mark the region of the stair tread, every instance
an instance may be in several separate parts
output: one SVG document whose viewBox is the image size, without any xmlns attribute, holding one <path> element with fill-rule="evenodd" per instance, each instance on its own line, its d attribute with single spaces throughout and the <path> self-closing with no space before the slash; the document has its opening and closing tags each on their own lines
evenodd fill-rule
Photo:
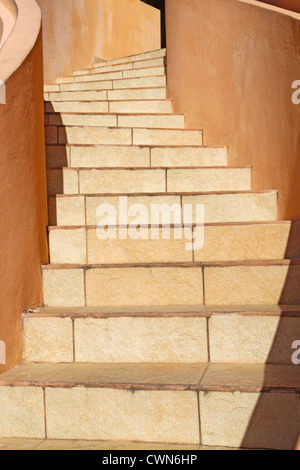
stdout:
<svg viewBox="0 0 300 470">
<path fill-rule="evenodd" d="M 102 388 L 150 390 L 183 390 L 232 392 L 236 391 L 249 393 L 270 392 L 285 392 L 296 393 L 300 392 L 300 376 L 293 365 L 249 364 L 213 364 L 209 363 L 197 364 L 107 364 L 85 363 L 61 364 L 25 363 L 6 373 L 0 377 L 0 386 L 23 386 L 72 388 L 78 386 L 84 386 L 88 388 Z"/>
<path fill-rule="evenodd" d="M 4 438 L 0 440 L 0 450 L 30 450 L 43 451 L 54 450 L 58 451 L 71 450 L 83 451 L 90 450 L 106 451 L 110 450 L 115 451 L 141 451 L 145 450 L 182 451 L 197 450 L 201 451 L 212 450 L 236 450 L 236 449 L 216 447 L 211 447 L 195 445 L 166 443 L 166 444 L 149 443 L 145 442 L 123 441 L 90 440 L 64 439 L 44 439 Z"/>
<path fill-rule="evenodd" d="M 255 316 L 281 316 L 298 317 L 300 314 L 300 305 L 255 305 L 218 306 L 208 305 L 182 306 L 178 305 L 165 307 L 161 306 L 150 305 L 142 307 L 141 306 L 123 307 L 82 307 L 78 308 L 74 307 L 46 307 L 24 313 L 24 318 L 62 317 L 72 317 L 76 318 L 95 317 L 103 318 L 124 317 L 175 317 L 179 316 L 188 317 L 207 317 L 217 315 L 232 315 Z"/>
</svg>

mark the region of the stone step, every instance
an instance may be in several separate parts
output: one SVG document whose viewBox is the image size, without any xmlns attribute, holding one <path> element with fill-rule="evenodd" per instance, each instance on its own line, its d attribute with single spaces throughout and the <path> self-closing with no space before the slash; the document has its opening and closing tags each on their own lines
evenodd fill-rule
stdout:
<svg viewBox="0 0 300 470">
<path fill-rule="evenodd" d="M 106 307 L 100 308 L 42 308 L 39 312 L 24 314 L 23 320 L 24 330 L 25 357 L 27 362 L 67 363 L 75 361 L 81 363 L 113 364 L 120 363 L 142 364 L 205 363 L 209 357 L 212 363 L 225 364 L 271 364 L 292 365 L 296 351 L 292 347 L 296 337 L 300 337 L 300 306 L 275 306 L 233 307 L 194 306 L 163 307 L 147 306 L 143 308 Z"/>
<path fill-rule="evenodd" d="M 131 306 L 159 305 L 163 306 L 176 305 L 258 305 L 283 304 L 294 305 L 300 304 L 300 264 L 298 260 L 277 260 L 273 261 L 258 261 L 219 263 L 180 263 L 100 265 L 91 266 L 83 265 L 49 265 L 43 267 L 44 298 L 45 306 L 56 307 L 62 306 L 75 307 Z"/>
<path fill-rule="evenodd" d="M 153 88 L 150 87 L 146 88 L 138 88 L 114 90 L 107 90 L 107 99 L 110 101 L 114 101 L 143 100 L 162 100 L 167 99 L 167 93 L 165 87 L 159 87 Z M 150 112 L 147 108 L 143 111 Z"/>
<path fill-rule="evenodd" d="M 116 65 L 133 62 L 133 63 L 147 60 L 151 60 L 161 58 L 165 58 L 166 56 L 166 49 L 159 49 L 161 50 L 152 51 L 125 57 L 124 58 L 109 60 L 102 63 L 103 68 L 104 67 L 112 65 Z M 98 63 L 96 67 L 97 68 L 101 68 Z"/>
<path fill-rule="evenodd" d="M 171 214 L 171 222 L 174 217 L 172 213 L 175 204 L 176 213 L 182 214 L 184 223 L 197 223 L 196 213 L 197 203 L 205 208 L 204 220 L 205 224 L 214 223 L 277 221 L 277 192 L 237 192 L 235 193 L 203 194 L 183 197 L 181 193 L 153 195 L 138 194 L 134 195 L 122 194 L 106 196 L 102 195 L 81 196 L 83 195 L 67 196 L 62 195 L 49 198 L 49 211 L 50 225 L 67 226 L 98 225 L 100 219 L 96 216 L 99 205 L 110 204 L 115 208 L 117 221 L 119 219 L 120 196 L 127 196 L 128 212 L 128 224 L 133 223 L 136 217 L 132 212 L 135 204 L 143 204 L 147 213 L 140 219 L 139 224 L 148 224 L 153 205 L 165 205 Z M 184 204 L 191 204 L 189 208 L 184 208 Z M 162 216 L 159 223 L 163 222 Z"/>
<path fill-rule="evenodd" d="M 299 434 L 300 403 L 298 395 L 300 387 L 299 378 L 294 366 L 256 365 L 175 364 L 171 365 L 115 364 L 40 364 L 23 364 L 0 378 L 0 397 L 2 408 L 0 419 L 0 433 L 2 437 L 65 439 L 140 441 L 150 442 L 219 446 L 239 448 L 294 449 Z"/>
<path fill-rule="evenodd" d="M 91 194 L 108 194 L 125 193 L 129 194 L 142 193 L 172 193 L 176 192 L 191 193 L 225 191 L 246 191 L 251 190 L 251 168 L 229 168 L 224 168 L 176 169 L 154 169 L 150 168 L 144 169 L 100 169 L 96 168 L 84 169 L 69 168 L 57 169 L 51 169 L 47 171 L 48 181 L 48 195 L 61 194 L 82 194 L 86 195 Z"/>
<path fill-rule="evenodd" d="M 165 70 L 165 63 L 166 61 L 164 57 L 159 58 L 150 59 L 134 62 L 130 62 L 121 64 L 113 65 L 108 65 L 104 64 L 101 66 L 98 65 L 91 69 L 76 72 L 78 73 L 73 78 L 80 81 L 82 77 L 86 77 L 86 76 L 110 73 L 123 72 L 127 71 L 147 69 L 159 67 L 163 67 Z M 62 79 L 58 79 L 58 84 Z"/>
<path fill-rule="evenodd" d="M 134 101 L 90 101 L 61 101 L 45 102 L 45 111 L 48 113 L 84 113 L 88 114 L 93 113 L 102 113 L 123 114 L 145 114 L 145 111 L 152 114 L 172 114 L 173 110 L 172 103 L 170 100 L 151 100 L 149 101 L 138 100 Z"/>
<path fill-rule="evenodd" d="M 45 93 L 44 96 L 45 101 L 57 102 L 70 101 L 104 101 L 109 100 L 109 101 L 148 100 L 162 100 L 167 99 L 166 88 L 164 87 L 150 87 L 146 88 L 138 88 L 114 90 L 85 91 L 64 91 Z M 148 108 L 146 111 L 149 112 Z"/>
<path fill-rule="evenodd" d="M 103 231 L 98 231 L 96 226 L 76 227 L 49 227 L 50 262 L 54 264 L 83 264 L 94 265 L 98 264 L 147 263 L 180 262 L 219 262 L 293 259 L 300 259 L 300 248 L 297 242 L 300 236 L 300 222 L 280 222 L 280 223 L 242 224 L 227 224 L 205 225 L 203 229 L 196 231 L 196 227 L 190 226 L 181 227 L 172 225 L 168 231 L 160 227 L 157 235 L 156 231 L 152 234 L 150 226 L 144 226 L 138 229 L 128 227 L 128 234 L 125 240 L 120 237 L 125 233 L 123 227 L 112 227 L 106 230 L 107 239 L 100 238 Z M 195 242 L 190 248 L 191 241 L 194 236 Z"/>
<path fill-rule="evenodd" d="M 0 450 L 15 451 L 15 450 L 24 451 L 109 451 L 148 451 L 153 450 L 157 451 L 161 450 L 168 451 L 198 451 L 219 450 L 228 451 L 237 449 L 192 445 L 176 444 L 171 444 L 167 443 L 163 444 L 126 441 L 107 441 L 71 440 L 61 439 L 63 440 L 51 439 L 29 439 L 15 438 L 1 439 L 0 437 Z"/>
<path fill-rule="evenodd" d="M 133 78 L 150 77 L 162 76 L 166 74 L 166 70 L 164 65 L 160 65 L 160 66 L 137 69 L 128 68 L 123 67 L 123 70 L 102 72 L 95 73 L 94 70 L 90 70 L 91 73 L 73 77 L 68 77 L 68 83 L 91 82 L 95 81 L 110 80 L 116 80 Z"/>
<path fill-rule="evenodd" d="M 114 80 L 113 83 L 113 89 L 129 89 L 134 88 L 132 89 L 144 88 L 153 87 L 151 88 L 158 87 L 166 87 L 167 83 L 166 82 L 166 77 L 164 74 L 163 76 L 145 77 L 135 78 L 131 78 L 118 80 Z"/>
<path fill-rule="evenodd" d="M 109 113 L 109 103 L 106 101 L 82 102 L 84 101 L 62 101 L 58 102 L 55 101 L 51 102 L 45 102 L 45 112 L 48 113 Z"/>
<path fill-rule="evenodd" d="M 134 115 L 100 114 L 84 113 L 86 114 L 74 113 L 45 113 L 45 125 L 52 125 L 76 126 L 91 127 L 97 127 L 102 126 L 106 127 L 137 128 L 183 129 L 185 126 L 185 120 L 184 115 L 166 115 L 152 114 Z"/>
<path fill-rule="evenodd" d="M 98 91 L 103 90 L 141 88 L 154 87 L 166 87 L 166 75 L 159 76 L 141 77 L 134 78 L 130 78 L 113 80 L 97 80 L 95 75 L 91 77 L 95 80 L 85 80 L 81 82 L 71 83 L 67 84 L 53 85 L 46 85 L 44 88 L 45 93 L 61 92 L 76 91 L 89 91 L 94 90 Z"/>
<path fill-rule="evenodd" d="M 182 129 L 178 130 L 160 129 L 119 128 L 103 127 L 86 127 L 55 125 L 51 126 L 45 125 L 46 140 L 46 144 L 52 144 L 89 145 L 118 145 L 153 146 L 170 145 L 170 141 L 175 146 L 202 146 L 203 142 L 203 132 Z"/>
<path fill-rule="evenodd" d="M 46 145 L 47 168 L 75 167 L 92 168 L 98 167 L 107 168 L 124 168 L 128 167 L 135 168 L 141 167 L 150 168 L 175 168 L 183 166 L 187 168 L 206 167 L 223 167 L 227 166 L 227 148 L 220 148 L 198 147 L 191 148 L 175 147 L 168 147 L 161 148 L 157 147 L 121 146 L 71 146 L 63 144 Z"/>
<path fill-rule="evenodd" d="M 159 100 L 151 100 L 145 101 L 141 100 L 117 101 L 110 101 L 108 104 L 110 113 L 125 114 L 135 113 L 142 114 L 146 111 L 147 113 L 166 114 L 172 114 L 173 110 L 172 100 Z"/>
</svg>

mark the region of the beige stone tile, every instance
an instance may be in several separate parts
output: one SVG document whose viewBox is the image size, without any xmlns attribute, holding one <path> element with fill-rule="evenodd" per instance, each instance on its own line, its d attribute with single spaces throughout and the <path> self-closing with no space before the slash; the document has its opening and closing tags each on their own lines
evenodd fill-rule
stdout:
<svg viewBox="0 0 300 470">
<path fill-rule="evenodd" d="M 294 287 L 299 284 L 300 267 L 294 271 L 289 271 L 289 266 L 234 266 L 232 267 L 214 267 L 205 269 L 204 278 L 207 305 L 253 305 L 292 304 L 296 305 L 300 303 L 299 290 L 295 291 Z"/>
<path fill-rule="evenodd" d="M 114 72 L 126 70 L 129 70 L 133 68 L 133 64 L 131 61 L 131 63 L 115 65 L 106 65 L 102 64 L 101 66 L 94 67 L 91 72 L 91 75 L 95 74 L 93 73 L 97 73 L 104 74 Z"/>
<path fill-rule="evenodd" d="M 7 438 L 9 439 L 0 439 L 0 451 L 8 451 L 15 450 L 17 451 L 32 450 L 34 449 L 44 442 L 44 440 L 42 439 L 23 439 L 19 438 L 11 439 Z"/>
<path fill-rule="evenodd" d="M 181 145 L 190 146 L 197 145 L 201 146 L 203 142 L 203 135 L 202 131 L 175 130 L 137 129 L 133 129 L 133 145 L 140 145 Z"/>
<path fill-rule="evenodd" d="M 113 89 L 129 89 L 133 88 L 138 89 L 136 88 L 159 87 L 165 87 L 166 85 L 166 77 L 164 76 L 158 77 L 154 76 L 156 77 L 149 77 L 133 78 L 118 80 L 113 81 Z"/>
<path fill-rule="evenodd" d="M 87 306 L 129 306 L 133 305 L 137 306 L 150 305 L 180 305 L 203 304 L 202 277 L 202 268 L 112 268 L 110 269 L 91 269 L 86 272 Z"/>
<path fill-rule="evenodd" d="M 153 385 L 159 387 L 184 386 L 197 385 L 199 382 L 206 368 L 206 364 L 143 364 L 139 363 L 133 364 L 101 364 L 97 363 L 93 364 L 82 364 L 76 363 L 64 369 L 48 381 L 54 385 L 58 382 L 65 384 L 79 385 L 80 384 L 88 386 L 105 384 L 119 389 L 120 385 L 126 385 L 132 388 L 144 385 Z"/>
<path fill-rule="evenodd" d="M 92 73 L 87 76 L 85 76 L 75 77 L 75 82 L 95 82 L 120 79 L 122 78 L 122 71 L 114 71 L 110 72 L 94 73 L 94 69 Z"/>
<path fill-rule="evenodd" d="M 71 318 L 27 318 L 24 322 L 25 354 L 27 361 L 36 362 L 47 362 L 51 363 L 60 362 L 73 362 L 73 345 L 72 322 Z"/>
<path fill-rule="evenodd" d="M 20 383 L 41 382 L 47 381 L 61 372 L 69 366 L 65 364 L 24 363 L 17 367 L 4 374 L 0 378 L 0 384 Z"/>
<path fill-rule="evenodd" d="M 203 169 L 189 169 L 167 170 L 167 176 L 168 192 L 175 192 L 180 191 L 185 192 L 197 192 L 220 191 L 246 191 L 251 190 L 251 169 L 240 169 L 228 168 L 216 169 L 207 168 Z"/>
<path fill-rule="evenodd" d="M 77 82 L 70 84 L 64 84 L 60 85 L 60 88 L 62 92 L 74 91 L 92 91 L 109 90 L 113 88 L 113 82 L 110 80 L 107 81 L 103 80 L 101 81 L 93 82 L 87 81 L 81 82 Z"/>
<path fill-rule="evenodd" d="M 291 224 L 254 224 L 252 225 L 241 225 L 205 226 L 205 240 L 204 247 L 199 251 L 195 251 L 195 261 L 231 261 L 254 260 L 277 260 L 284 259 L 286 255 L 289 239 Z"/>
<path fill-rule="evenodd" d="M 180 147 L 158 148 L 151 148 L 151 165 L 154 167 L 180 167 L 191 166 L 195 167 L 200 166 L 200 167 L 215 166 L 227 166 L 227 148 L 214 148 L 200 147 L 184 148 Z"/>
<path fill-rule="evenodd" d="M 235 447 L 282 449 L 293 450 L 296 440 L 296 436 L 299 431 L 299 398 L 292 394 L 254 394 L 235 392 L 236 393 L 211 392 L 200 394 L 200 402 L 202 434 L 203 444 L 212 446 L 217 445 Z"/>
<path fill-rule="evenodd" d="M 81 307 L 85 305 L 84 294 L 84 273 L 82 269 L 44 269 L 43 272 L 44 294 L 44 302 L 46 306 L 59 307 L 57 306 L 76 307 Z"/>
<path fill-rule="evenodd" d="M 91 167 L 110 167 L 112 168 L 117 167 L 121 168 L 130 167 L 150 167 L 150 149 L 146 148 L 127 146 L 108 146 L 86 147 L 79 146 L 81 147 L 72 147 L 71 152 L 71 162 L 73 167 L 82 167 L 86 168 Z"/>
<path fill-rule="evenodd" d="M 152 209 L 153 205 L 159 205 L 161 209 L 168 207 L 171 209 L 175 208 L 179 209 L 179 217 L 181 220 L 181 213 L 180 196 L 140 196 L 138 197 L 130 196 L 127 198 L 128 218 L 127 223 L 132 225 L 136 220 L 136 215 L 133 205 L 138 204 L 145 206 L 146 212 L 144 216 L 141 212 L 138 224 L 148 225 L 151 218 Z M 117 223 L 122 225 L 126 225 L 120 217 L 120 206 L 123 207 L 123 204 L 118 197 L 87 197 L 86 200 L 87 222 L 88 225 L 98 225 L 101 221 L 101 217 L 97 216 L 97 211 L 98 207 L 104 204 L 109 204 L 113 206 L 116 211 Z M 170 211 L 170 217 L 168 221 L 163 219 L 162 212 L 160 212 L 159 223 L 170 224 L 178 223 L 176 216 L 176 211 L 174 212 Z"/>
<path fill-rule="evenodd" d="M 91 170 L 80 170 L 79 174 L 80 182 L 80 190 L 81 194 L 114 193 L 146 193 L 165 192 L 166 190 L 165 174 L 164 170 Z"/>
<path fill-rule="evenodd" d="M 46 93 L 59 91 L 60 89 L 59 85 L 53 84 L 55 85 L 44 85 L 44 92 L 46 92 Z"/>
<path fill-rule="evenodd" d="M 0 387 L 0 401 L 1 405 L 0 422 L 0 434 L 2 438 L 10 437 L 35 438 L 41 439 L 45 437 L 44 409 L 43 396 L 43 391 L 41 388 L 31 387 Z"/>
<path fill-rule="evenodd" d="M 60 128 L 59 133 L 59 139 L 60 143 L 78 144 L 91 145 L 98 145 L 102 144 L 109 145 L 132 145 L 131 129 L 123 129 L 100 127 L 67 127 L 65 128 Z"/>
<path fill-rule="evenodd" d="M 57 221 L 56 225 L 61 226 L 81 226 L 85 224 L 85 201 L 83 196 L 69 197 L 56 198 L 56 215 Z"/>
<path fill-rule="evenodd" d="M 173 109 L 171 101 L 158 100 L 148 101 L 144 101 L 139 100 L 135 101 L 113 101 L 109 103 L 109 109 L 111 113 L 144 113 L 146 108 L 148 113 L 153 113 L 168 114 L 172 113 Z"/>
<path fill-rule="evenodd" d="M 160 49 L 155 51 L 147 52 L 146 53 L 146 59 L 152 59 L 157 58 L 166 57 L 166 49 L 164 48 L 165 49 Z"/>
<path fill-rule="evenodd" d="M 252 316 L 226 316 L 214 316 L 209 320 L 210 342 L 210 353 L 212 362 L 223 363 L 267 363 L 280 322 L 280 317 Z M 291 358 L 290 345 L 286 344 L 289 356 L 289 363 Z"/>
<path fill-rule="evenodd" d="M 164 75 L 166 72 L 164 65 L 159 67 L 156 67 L 148 68 L 137 70 L 132 70 L 124 71 L 123 74 L 123 78 L 131 78 L 144 77 L 159 76 Z"/>
<path fill-rule="evenodd" d="M 144 116 L 118 116 L 118 126 L 122 128 L 130 127 L 131 128 L 147 128 L 184 129 L 184 116 L 179 115 L 175 115 L 165 116 L 166 115 L 159 116 L 148 115 Z"/>
<path fill-rule="evenodd" d="M 106 101 L 84 102 L 72 100 L 73 101 L 59 102 L 46 103 L 46 110 L 47 112 L 70 113 L 108 113 L 108 102 Z"/>
<path fill-rule="evenodd" d="M 237 364 L 210 364 L 204 376 L 201 380 L 201 385 L 217 388 L 222 388 L 227 387 L 231 388 L 256 389 L 267 388 L 288 389 L 292 390 L 300 388 L 300 376 L 297 372 L 297 366 L 293 365 Z"/>
<path fill-rule="evenodd" d="M 49 144 L 47 147 L 46 145 L 46 150 L 47 168 L 54 168 L 65 167 L 69 166 L 70 161 L 69 158 L 69 147 L 64 145 L 50 146 Z"/>
<path fill-rule="evenodd" d="M 193 251 L 187 248 L 191 245 L 192 232 L 190 227 L 189 238 L 185 238 L 186 231 L 181 228 L 170 229 L 169 234 L 166 231 L 166 235 L 170 239 L 163 239 L 163 230 L 159 228 L 159 239 L 155 240 L 151 239 L 151 228 L 142 228 L 138 229 L 132 228 L 128 228 L 128 239 L 124 240 L 120 239 L 124 232 L 124 229 L 110 228 L 104 231 L 99 229 L 89 229 L 87 233 L 88 255 L 88 264 L 134 263 L 147 262 L 159 263 L 162 262 L 193 262 Z M 100 236 L 107 237 L 107 239 L 99 239 Z"/>
<path fill-rule="evenodd" d="M 157 442 L 177 442 L 199 444 L 199 434 L 197 394 L 192 392 L 148 391 L 139 391 L 133 392 L 120 390 L 76 388 L 68 389 L 46 389 L 47 430 L 49 438 L 66 439 L 95 439 L 134 440 Z"/>
<path fill-rule="evenodd" d="M 142 61 L 136 61 L 133 65 L 134 69 L 147 68 L 161 66 L 163 66 L 165 62 L 165 59 L 163 58 L 155 58 L 157 59 L 153 59 Z"/>
<path fill-rule="evenodd" d="M 108 101 L 131 100 L 160 100 L 167 99 L 166 88 L 149 88 L 147 89 L 136 89 L 114 90 L 108 90 L 107 94 L 108 94 Z M 146 112 L 149 112 L 148 108 Z"/>
<path fill-rule="evenodd" d="M 65 101 L 97 101 L 106 100 L 107 98 L 107 91 L 105 90 L 103 91 L 90 91 L 66 92 L 50 93 L 49 95 L 49 99 L 51 102 L 60 101 L 58 102 Z"/>
<path fill-rule="evenodd" d="M 250 193 L 205 195 L 197 196 L 183 196 L 183 204 L 189 204 L 193 205 L 198 204 L 204 204 L 205 208 L 205 223 L 233 222 L 272 221 L 277 220 L 277 196 L 275 192 L 268 192 L 266 193 Z"/>
<path fill-rule="evenodd" d="M 63 169 L 63 181 L 64 191 L 63 189 L 64 194 L 78 194 L 79 190 L 79 176 L 78 171 L 71 169 L 67 168 L 69 169 Z"/>
<path fill-rule="evenodd" d="M 83 362 L 122 363 L 198 363 L 207 362 L 208 358 L 207 347 L 207 331 L 205 318 L 126 318 L 96 319 L 79 319 L 75 321 L 75 343 L 76 361 Z"/>
<path fill-rule="evenodd" d="M 50 253 L 51 263 L 56 264 L 86 264 L 87 260 L 86 251 L 86 233 L 85 229 L 69 229 L 67 230 L 61 229 L 57 230 L 51 230 L 49 235 Z"/>
<path fill-rule="evenodd" d="M 117 127 L 117 119 L 116 115 L 96 114 L 50 114 L 49 117 L 50 124 L 62 124 L 66 126 L 95 126 L 102 127 L 100 126 L 111 127 Z"/>
<path fill-rule="evenodd" d="M 135 450 L 181 450 L 185 451 L 192 450 L 198 450 L 199 447 L 195 445 L 187 445 L 163 444 L 141 443 L 118 441 L 93 441 L 63 440 L 46 440 L 39 445 L 37 450 L 107 450 L 122 450 L 126 451 Z"/>
<path fill-rule="evenodd" d="M 293 351 L 291 347 L 296 338 L 300 338 L 300 318 L 261 317 L 257 316 L 243 317 L 219 316 L 221 317 L 212 317 L 210 321 L 210 348 L 211 358 L 213 362 L 225 362 L 229 363 L 238 362 L 262 363 L 266 362 L 272 364 L 291 364 Z"/>
</svg>

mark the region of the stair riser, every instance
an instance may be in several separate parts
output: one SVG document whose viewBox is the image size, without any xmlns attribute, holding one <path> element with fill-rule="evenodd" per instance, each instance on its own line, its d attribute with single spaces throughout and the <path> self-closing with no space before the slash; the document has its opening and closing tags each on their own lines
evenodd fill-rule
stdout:
<svg viewBox="0 0 300 470">
<path fill-rule="evenodd" d="M 49 439 L 72 439 L 138 441 L 163 443 L 167 442 L 196 444 L 200 443 L 199 422 L 201 426 L 201 439 L 203 445 L 231 447 L 266 448 L 282 448 L 292 450 L 291 437 L 297 433 L 299 422 L 299 400 L 297 395 L 281 393 L 267 393 L 262 396 L 258 393 L 195 392 L 191 391 L 133 391 L 99 388 L 54 388 L 46 387 L 45 391 L 38 387 L 0 387 L 0 397 L 3 408 L 0 418 L 0 434 L 4 437 L 44 438 L 46 434 Z M 260 425 L 255 433 L 247 432 L 253 415 L 257 411 L 259 406 L 263 406 L 265 412 L 260 414 Z M 284 410 L 285 415 L 289 416 L 289 431 L 284 441 L 280 438 L 282 429 L 282 417 L 278 410 Z M 265 428 L 272 429 L 272 433 L 265 432 Z M 244 411 L 236 414 L 236 409 Z"/>
<path fill-rule="evenodd" d="M 90 91 L 66 91 L 49 93 L 45 93 L 44 97 L 45 101 L 57 102 L 70 101 L 104 101 L 109 100 L 109 101 L 144 100 L 163 100 L 167 98 L 165 88 L 134 88 L 136 89 L 114 90 Z"/>
<path fill-rule="evenodd" d="M 146 112 L 156 114 L 169 114 L 173 112 L 172 102 L 170 101 L 157 100 L 145 101 L 135 100 L 137 101 L 113 101 L 109 102 L 109 113 L 127 114 L 134 113 L 142 114 Z"/>
<path fill-rule="evenodd" d="M 79 170 L 69 168 L 61 170 L 48 170 L 48 195 L 61 194 L 110 194 L 125 193 L 130 194 L 141 193 L 194 192 L 237 191 L 246 191 L 251 190 L 251 169 L 200 169 L 190 170 L 186 169 L 178 170 L 151 169 L 119 170 L 110 169 L 106 170 L 89 169 Z"/>
<path fill-rule="evenodd" d="M 170 141 L 176 146 L 202 146 L 203 142 L 203 135 L 202 131 L 175 130 L 141 129 L 121 128 L 93 127 L 82 127 L 46 126 L 46 144 L 55 144 L 92 145 L 123 145 L 146 146 L 153 146 L 170 145 Z"/>
<path fill-rule="evenodd" d="M 81 147 L 60 145 L 46 145 L 47 168 L 71 167 L 96 168 L 134 168 L 143 167 L 147 168 L 154 167 L 168 168 L 173 167 L 223 167 L 227 165 L 227 149 L 219 148 L 162 148 L 115 146 Z"/>
<path fill-rule="evenodd" d="M 104 73 L 116 71 L 120 71 L 138 69 L 158 67 L 166 66 L 165 65 L 166 60 L 164 56 L 159 58 L 149 59 L 145 60 L 141 60 L 134 62 L 128 62 L 120 64 L 110 65 L 104 65 L 101 67 L 96 67 L 90 70 L 90 74 L 97 73 Z"/>
<path fill-rule="evenodd" d="M 184 223 L 196 223 L 196 204 L 204 205 L 205 212 L 204 219 L 205 223 L 249 222 L 254 222 L 258 220 L 271 221 L 275 221 L 277 214 L 277 198 L 272 193 L 266 194 L 250 194 L 234 194 L 206 195 L 190 198 L 183 196 L 182 203 L 180 196 L 133 196 L 128 198 L 128 212 L 133 204 L 142 204 L 146 206 L 148 214 L 140 223 L 147 224 L 151 213 L 152 204 L 167 204 L 170 208 L 175 204 L 191 204 L 194 216 L 192 217 L 184 212 Z M 98 225 L 99 219 L 96 215 L 98 206 L 105 204 L 111 204 L 115 207 L 117 216 L 117 222 L 119 219 L 119 197 L 91 197 L 87 196 L 59 197 L 49 199 L 49 209 L 50 225 L 67 226 L 81 226 L 86 224 L 91 225 Z M 128 223 L 132 223 L 135 218 L 128 216 Z"/>
<path fill-rule="evenodd" d="M 125 267 L 78 269 L 44 269 L 43 273 L 44 285 L 44 300 L 46 306 L 88 307 L 104 307 L 108 305 L 115 307 L 125 307 L 153 305 L 200 305 L 204 304 L 221 306 L 230 305 L 300 305 L 300 295 L 298 287 L 300 280 L 300 266 L 270 265 L 263 266 L 257 265 L 240 265 L 242 266 L 208 267 Z"/>
<path fill-rule="evenodd" d="M 97 115 L 95 114 L 51 114 L 45 113 L 45 124 L 50 126 L 55 125 L 73 126 L 102 127 L 139 128 L 150 128 L 173 129 L 184 129 L 185 119 L 184 121 L 184 116 L 178 115 L 171 115 L 167 116 L 163 115 L 121 116 L 110 114 Z"/>
<path fill-rule="evenodd" d="M 127 70 L 123 68 L 125 70 L 115 71 L 110 71 L 102 73 L 95 73 L 91 70 L 90 75 L 75 76 L 70 83 L 90 82 L 94 81 L 111 80 L 116 80 L 136 78 L 149 77 L 160 76 L 165 75 L 166 71 L 165 66 L 160 66 L 156 67 L 137 69 L 132 69 L 132 67 L 127 67 Z"/>
<path fill-rule="evenodd" d="M 197 251 L 197 246 L 192 250 L 188 250 L 192 237 L 192 227 L 170 229 L 170 235 L 166 232 L 167 239 L 163 239 L 163 232 L 160 228 L 158 240 L 154 240 L 151 234 L 151 227 L 140 229 L 140 239 L 136 240 L 137 233 L 136 229 L 128 230 L 128 239 L 124 240 L 119 237 L 124 231 L 118 228 L 108 229 L 109 239 L 103 240 L 98 237 L 96 228 L 62 229 L 51 230 L 49 235 L 51 264 L 102 264 L 182 262 L 200 262 L 268 260 L 282 260 L 287 257 L 300 259 L 300 250 L 298 246 L 293 246 L 289 249 L 291 228 L 290 224 L 261 224 L 256 225 L 220 226 L 205 226 L 203 230 L 198 228 L 198 235 L 194 233 L 195 241 L 199 238 L 204 244 L 202 248 Z M 299 224 L 296 235 L 294 230 L 293 236 L 299 236 Z M 273 244 L 269 243 L 270 239 L 274 240 Z M 203 243 L 198 243 L 200 248 Z"/>
<path fill-rule="evenodd" d="M 112 80 L 105 81 L 103 80 L 97 81 L 95 77 L 93 77 L 95 81 L 88 81 L 80 82 L 69 84 L 63 84 L 51 86 L 46 86 L 44 91 L 50 93 L 54 92 L 83 91 L 97 90 L 96 91 L 102 90 L 123 89 L 137 88 L 158 87 L 166 87 L 166 79 L 165 75 L 160 77 L 145 77 L 126 79 Z"/>
<path fill-rule="evenodd" d="M 278 316 L 250 315 L 215 315 L 210 318 L 185 316 L 159 318 L 143 316 L 139 317 L 131 317 L 127 316 L 112 318 L 94 318 L 91 313 L 90 318 L 64 318 L 56 317 L 28 318 L 24 320 L 25 357 L 27 362 L 66 363 L 74 362 L 81 363 L 118 364 L 122 363 L 139 364 L 206 363 L 209 356 L 212 363 L 225 364 L 269 364 L 292 365 L 292 345 L 296 337 L 300 337 L 300 317 L 282 318 Z"/>
</svg>

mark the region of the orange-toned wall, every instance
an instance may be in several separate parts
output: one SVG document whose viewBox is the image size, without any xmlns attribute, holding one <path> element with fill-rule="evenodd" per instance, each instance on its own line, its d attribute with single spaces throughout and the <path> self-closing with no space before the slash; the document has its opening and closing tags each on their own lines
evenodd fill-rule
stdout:
<svg viewBox="0 0 300 470">
<path fill-rule="evenodd" d="M 106 60 L 122 57 L 160 48 L 160 12 L 138 0 L 36 0 L 42 9 L 44 37 L 44 55 L 45 83 L 53 83 L 57 77 L 69 74 L 76 70 L 89 67 L 95 57 Z"/>
<path fill-rule="evenodd" d="M 47 224 L 46 188 L 43 111 L 43 76 L 42 39 L 41 34 L 34 48 L 24 62 L 6 82 L 6 105 L 0 105 L 0 221 L 1 260 L 0 265 L 0 340 L 6 342 L 7 356 L 7 365 L 0 365 L 0 374 L 18 363 L 22 360 L 22 329 L 21 314 L 29 308 L 36 308 L 42 304 L 41 264 L 48 261 L 46 228 Z"/>
<path fill-rule="evenodd" d="M 230 145 L 230 166 L 252 165 L 254 190 L 278 189 L 279 193 L 279 215 L 281 219 L 300 218 L 300 106 L 292 103 L 292 83 L 300 78 L 300 15 L 281 10 L 255 1 L 223 0 L 166 0 L 168 84 L 168 94 L 174 101 L 176 112 L 186 112 L 188 128 L 203 128 L 205 145 Z"/>
</svg>

